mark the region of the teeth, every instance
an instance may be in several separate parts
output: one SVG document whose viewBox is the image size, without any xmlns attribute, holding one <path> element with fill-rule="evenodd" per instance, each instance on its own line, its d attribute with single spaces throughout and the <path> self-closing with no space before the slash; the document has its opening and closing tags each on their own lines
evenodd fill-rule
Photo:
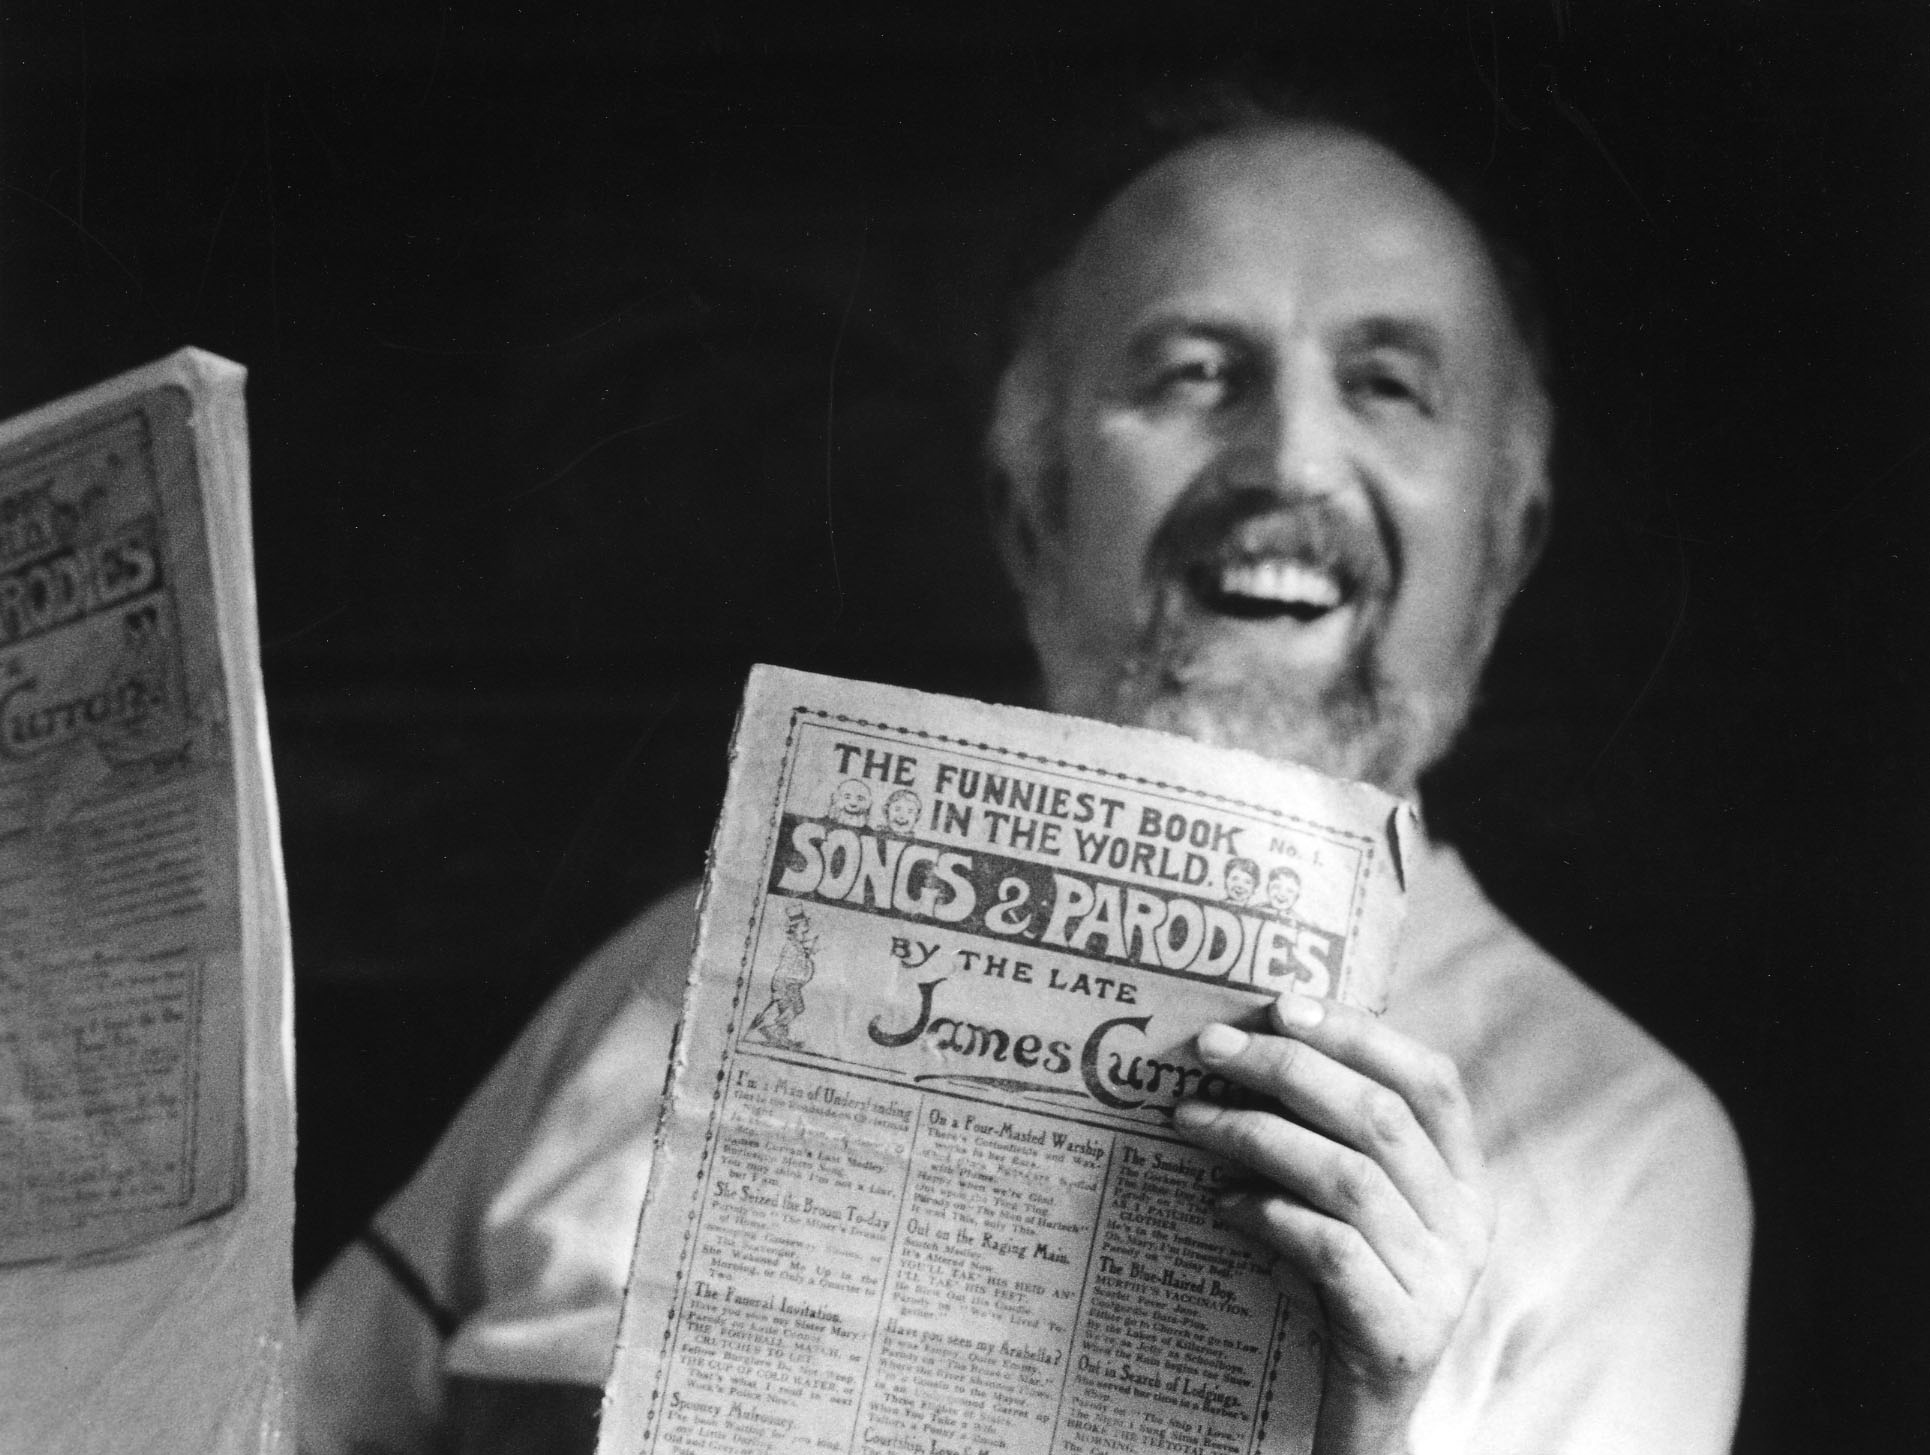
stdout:
<svg viewBox="0 0 1930 1455">
<path fill-rule="evenodd" d="M 1308 608 L 1330 609 L 1341 605 L 1342 592 L 1338 582 L 1328 573 L 1296 562 L 1277 559 L 1224 565 L 1218 571 L 1218 586 L 1221 594 Z"/>
</svg>

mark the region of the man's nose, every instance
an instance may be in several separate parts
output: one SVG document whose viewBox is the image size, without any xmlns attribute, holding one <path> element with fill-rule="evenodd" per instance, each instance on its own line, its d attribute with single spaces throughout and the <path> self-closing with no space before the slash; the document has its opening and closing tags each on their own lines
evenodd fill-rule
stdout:
<svg viewBox="0 0 1930 1455">
<path fill-rule="evenodd" d="M 1344 424 L 1331 390 L 1322 388 L 1319 380 L 1299 370 L 1282 370 L 1263 387 L 1255 390 L 1229 423 L 1227 473 L 1236 487 L 1264 490 L 1295 498 L 1335 493 L 1344 481 Z"/>
</svg>

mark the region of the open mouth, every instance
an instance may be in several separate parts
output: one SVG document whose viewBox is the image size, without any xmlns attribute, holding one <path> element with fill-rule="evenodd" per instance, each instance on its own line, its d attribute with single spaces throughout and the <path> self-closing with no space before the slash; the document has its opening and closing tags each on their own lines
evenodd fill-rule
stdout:
<svg viewBox="0 0 1930 1455">
<path fill-rule="evenodd" d="M 1157 532 L 1148 558 L 1151 571 L 1161 583 L 1169 609 L 1179 608 L 1199 626 L 1219 622 L 1253 648 L 1284 652 L 1307 665 L 1325 661 L 1372 627 L 1391 594 L 1397 569 L 1391 541 L 1384 539 L 1375 522 L 1325 496 L 1285 497 L 1272 489 L 1226 488 L 1209 477 L 1190 487 Z"/>
<path fill-rule="evenodd" d="M 1354 594 L 1351 583 L 1336 570 L 1295 559 L 1271 556 L 1191 563 L 1186 572 L 1187 585 L 1196 602 L 1210 612 L 1238 619 L 1257 621 L 1290 620 L 1304 625 L 1318 621 L 1347 604 Z"/>
</svg>

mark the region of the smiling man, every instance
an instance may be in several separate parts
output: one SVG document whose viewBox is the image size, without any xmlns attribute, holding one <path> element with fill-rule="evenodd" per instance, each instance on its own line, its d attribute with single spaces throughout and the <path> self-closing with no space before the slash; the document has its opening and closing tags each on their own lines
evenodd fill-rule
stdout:
<svg viewBox="0 0 1930 1455">
<path fill-rule="evenodd" d="M 1467 212 L 1394 151 L 1355 128 L 1243 106 L 1170 149 L 1114 193 L 1033 288 L 991 428 L 996 526 L 1055 708 L 1233 744 L 1410 792 L 1461 727 L 1504 611 L 1534 561 L 1547 517 L 1549 417 L 1525 295 Z M 1254 1174 L 1222 1211 L 1318 1289 L 1329 1323 L 1327 1379 L 1316 1430 L 1277 1431 L 1280 1449 L 1443 1452 L 1717 1451 L 1728 1446 L 1739 1391 L 1750 1212 L 1737 1147 L 1719 1108 L 1691 1076 L 1506 922 L 1447 847 L 1426 846 L 1411 867 L 1409 927 L 1385 1020 L 1289 995 L 1264 1036 L 1215 1026 L 1199 1038 L 1205 1060 L 1278 1102 L 1287 1114 L 1183 1105 L 1176 1125 Z M 316 1451 L 563 1448 L 585 1437 L 609 1355 L 648 1158 L 659 1086 L 691 939 L 694 897 L 684 892 L 654 909 L 578 973 L 464 1112 L 428 1165 L 311 1295 L 304 1326 L 303 1445 Z"/>
<path fill-rule="evenodd" d="M 1002 542 L 1055 708 L 1232 744 L 1409 793 L 1461 728 L 1504 611 L 1534 562 L 1548 518 L 1550 428 L 1528 298 L 1466 212 L 1393 150 L 1349 127 L 1246 107 L 1137 175 L 1035 287 L 993 425 Z M 1291 996 L 1276 1010 L 1274 1038 L 1217 1028 L 1201 1039 L 1206 1060 L 1282 1102 L 1290 1118 L 1185 1107 L 1180 1128 L 1258 1174 L 1226 1211 L 1319 1288 L 1333 1333 L 1317 1450 L 1716 1450 L 1728 1447 L 1738 1393 L 1750 1213 L 1737 1153 L 1722 1114 L 1696 1082 L 1506 923 L 1447 849 L 1434 847 L 1415 868 L 1409 933 L 1385 1022 Z"/>
</svg>

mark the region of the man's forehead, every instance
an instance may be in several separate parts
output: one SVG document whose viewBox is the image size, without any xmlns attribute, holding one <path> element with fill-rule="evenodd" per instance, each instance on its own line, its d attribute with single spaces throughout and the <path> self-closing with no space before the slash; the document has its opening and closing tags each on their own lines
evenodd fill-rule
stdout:
<svg viewBox="0 0 1930 1455">
<path fill-rule="evenodd" d="M 1493 323 L 1504 307 L 1487 253 L 1472 223 L 1446 195 L 1392 151 L 1358 134 L 1327 126 L 1285 125 L 1206 140 L 1167 157 L 1129 184 L 1102 213 L 1075 252 L 1068 280 L 1075 308 L 1099 307 L 1116 324 L 1176 299 L 1211 307 L 1217 290 L 1290 289 L 1317 299 L 1425 307 L 1449 317 L 1459 313 Z"/>
</svg>

